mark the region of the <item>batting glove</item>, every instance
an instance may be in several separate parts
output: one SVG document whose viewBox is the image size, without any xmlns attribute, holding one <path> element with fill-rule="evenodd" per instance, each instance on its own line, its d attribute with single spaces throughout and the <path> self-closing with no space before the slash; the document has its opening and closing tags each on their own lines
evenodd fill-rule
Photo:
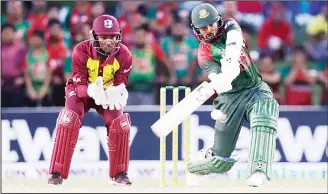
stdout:
<svg viewBox="0 0 328 194">
<path fill-rule="evenodd" d="M 215 90 L 217 94 L 220 94 L 228 91 L 232 89 L 232 84 L 226 80 L 226 79 L 222 73 L 218 74 L 214 73 L 210 73 L 208 76 L 208 78 L 212 81 L 209 83 L 211 87 Z"/>
</svg>

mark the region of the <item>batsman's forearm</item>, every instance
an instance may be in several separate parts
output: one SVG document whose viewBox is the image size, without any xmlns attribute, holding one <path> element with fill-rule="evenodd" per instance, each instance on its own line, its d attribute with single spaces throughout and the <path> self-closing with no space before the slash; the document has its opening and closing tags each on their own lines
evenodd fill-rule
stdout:
<svg viewBox="0 0 328 194">
<path fill-rule="evenodd" d="M 226 47 L 225 56 L 221 61 L 222 67 L 221 66 L 222 73 L 224 76 L 226 81 L 230 83 L 238 76 L 240 72 L 239 62 L 242 47 L 243 43 L 243 39 L 242 34 L 240 30 L 232 30 L 227 33 Z"/>
<path fill-rule="evenodd" d="M 226 46 L 225 56 L 226 58 L 230 58 L 233 60 L 238 60 L 240 56 L 241 51 L 243 43 L 243 37 L 241 31 L 237 30 L 232 30 L 227 33 Z"/>
</svg>

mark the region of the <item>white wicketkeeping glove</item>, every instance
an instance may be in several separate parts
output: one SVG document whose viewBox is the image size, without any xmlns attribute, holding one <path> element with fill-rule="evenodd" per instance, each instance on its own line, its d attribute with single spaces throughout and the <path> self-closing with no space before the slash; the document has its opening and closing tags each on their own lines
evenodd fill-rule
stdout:
<svg viewBox="0 0 328 194">
<path fill-rule="evenodd" d="M 211 87 L 215 90 L 217 94 L 220 94 L 228 91 L 232 89 L 232 87 L 231 83 L 227 81 L 222 73 L 217 74 L 215 73 L 210 73 L 208 76 L 208 78 L 212 81 L 209 83 Z"/>
<path fill-rule="evenodd" d="M 103 88 L 103 80 L 101 76 L 99 76 L 94 83 L 89 84 L 88 87 L 87 92 L 89 96 L 95 100 L 95 104 L 97 105 L 101 105 L 104 109 L 107 109 L 108 107 L 106 104 L 106 94 L 104 89 Z"/>
<path fill-rule="evenodd" d="M 106 104 L 107 104 L 110 110 L 115 110 L 113 109 L 119 110 L 126 106 L 127 105 L 128 93 L 127 89 L 126 88 L 124 83 L 121 84 L 117 86 L 112 86 L 108 87 L 105 91 L 107 96 Z"/>
</svg>

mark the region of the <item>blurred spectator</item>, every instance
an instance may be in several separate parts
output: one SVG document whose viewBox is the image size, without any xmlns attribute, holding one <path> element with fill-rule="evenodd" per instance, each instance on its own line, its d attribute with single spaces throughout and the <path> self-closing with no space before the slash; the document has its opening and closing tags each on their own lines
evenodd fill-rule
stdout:
<svg viewBox="0 0 328 194">
<path fill-rule="evenodd" d="M 196 56 L 197 56 L 198 41 L 195 37 L 187 34 L 187 27 L 180 19 L 175 19 L 175 21 L 171 27 L 171 31 L 172 35 L 164 39 L 162 43 L 162 48 L 166 55 L 170 58 L 175 69 L 176 75 L 178 80 L 178 84 L 183 85 L 191 86 L 195 74 L 198 67 Z"/>
<path fill-rule="evenodd" d="M 129 90 L 129 95 L 128 104 L 132 105 L 143 104 L 155 104 L 155 97 L 153 91 L 153 89 L 158 78 L 162 84 L 173 85 L 176 79 L 174 79 L 175 71 L 169 60 L 159 45 L 155 44 L 149 44 L 147 38 L 147 27 L 144 25 L 138 27 L 134 30 L 135 34 L 133 40 L 134 45 L 131 49 L 133 60 L 132 59 L 133 67 L 129 78 L 129 82 L 128 86 Z M 158 71 L 158 63 L 163 63 L 169 70 L 171 77 L 170 82 L 164 82 L 167 80 L 164 78 L 163 71 L 159 76 Z"/>
<path fill-rule="evenodd" d="M 258 13 L 262 13 L 263 9 L 262 3 L 259 1 L 238 1 L 237 4 L 237 9 L 239 12 L 246 13 L 251 13 L 253 14 Z"/>
<path fill-rule="evenodd" d="M 4 23 L 1 27 L 1 70 L 2 68 L 1 75 L 1 101 L 2 107 L 17 107 L 22 106 L 22 94 L 24 81 L 23 76 L 23 72 L 21 66 L 25 56 L 26 50 L 25 46 L 20 42 L 15 41 L 15 37 L 14 36 L 15 32 L 15 28 L 12 24 Z"/>
<path fill-rule="evenodd" d="M 72 52 L 74 49 L 76 45 L 80 43 L 78 40 L 78 42 L 76 41 L 72 41 L 71 47 L 68 51 L 68 55 L 65 60 L 64 63 L 63 69 L 64 73 L 64 77 L 66 81 L 70 76 L 72 72 Z"/>
<path fill-rule="evenodd" d="M 234 18 L 238 20 L 236 21 L 243 22 L 254 26 L 257 31 L 264 22 L 265 18 L 263 13 L 264 9 L 263 10 L 262 2 L 258 1 L 237 1 L 236 4 L 237 4 L 236 7 L 235 16 Z"/>
<path fill-rule="evenodd" d="M 270 14 L 273 3 L 274 4 L 276 3 L 273 1 L 263 1 L 261 2 L 263 9 L 263 16 L 264 14 L 265 18 L 267 18 L 272 14 Z"/>
<path fill-rule="evenodd" d="M 294 48 L 293 55 L 292 64 L 282 69 L 281 74 L 283 80 L 285 85 L 285 100 L 287 105 L 312 105 L 312 87 L 315 82 L 315 77 L 311 75 L 308 65 L 306 61 L 306 54 L 305 50 L 302 46 L 298 46 Z"/>
<path fill-rule="evenodd" d="M 71 43 L 71 36 L 69 30 L 69 29 L 65 20 L 67 20 L 68 11 L 69 10 L 65 11 L 67 9 L 63 9 L 58 5 L 49 5 L 48 18 L 50 20 L 54 19 L 59 20 L 62 28 L 62 34 L 64 41 L 66 47 L 69 47 Z M 49 25 L 49 22 L 48 23 Z"/>
<path fill-rule="evenodd" d="M 47 2 L 43 0 L 34 0 L 36 1 L 32 1 L 32 13 L 31 11 L 28 15 L 28 20 L 30 24 L 30 27 L 28 31 L 28 38 L 30 38 L 35 30 L 40 30 L 46 32 L 47 30 L 48 19 L 47 8 Z"/>
<path fill-rule="evenodd" d="M 322 9 L 321 13 L 314 18 L 307 26 L 306 30 L 309 37 L 308 41 L 306 44 L 306 49 L 310 56 L 315 62 L 320 63 L 325 63 L 327 59 L 327 53 L 328 45 L 327 47 L 328 35 L 328 5 L 326 4 Z"/>
<path fill-rule="evenodd" d="M 55 19 L 59 20 L 60 16 L 60 7 L 57 5 L 49 5 L 49 7 L 47 13 L 49 21 L 51 19 Z"/>
<path fill-rule="evenodd" d="M 285 19 L 285 12 L 284 8 L 280 3 L 274 2 L 271 8 L 270 15 L 265 21 L 259 30 L 257 44 L 259 49 L 261 50 L 265 48 L 269 48 L 275 52 L 274 59 L 278 58 L 279 59 L 284 58 L 286 50 L 293 45 L 293 34 L 292 29 L 289 23 Z"/>
<path fill-rule="evenodd" d="M 308 40 L 304 43 L 307 53 L 308 53 L 311 60 L 318 64 L 325 63 L 327 59 L 327 53 L 328 45 L 327 40 L 328 42 L 327 35 L 327 34 L 321 32 L 317 34 L 312 36 L 309 36 Z"/>
<path fill-rule="evenodd" d="M 106 7 L 104 2 L 102 1 L 94 1 L 96 2 L 92 2 L 91 7 L 91 21 L 94 21 L 94 19 L 101 15 L 106 14 L 105 11 L 106 11 Z"/>
<path fill-rule="evenodd" d="M 178 6 L 176 2 L 159 2 L 156 6 L 152 8 L 153 12 L 155 13 L 155 17 L 152 21 L 151 23 L 151 27 L 159 43 L 160 42 L 168 35 L 170 26 L 171 26 L 174 19 L 175 18 L 173 17 L 178 15 Z"/>
<path fill-rule="evenodd" d="M 44 45 L 45 40 L 44 36 L 44 32 L 39 30 L 35 30 L 31 36 L 29 40 L 29 50 L 26 56 L 22 66 L 23 66 L 25 82 L 27 96 L 26 103 L 27 106 L 50 106 L 50 96 L 51 88 L 49 87 L 51 79 L 51 73 L 52 75 L 51 69 L 49 65 L 48 58 L 48 54 Z"/>
<path fill-rule="evenodd" d="M 179 7 L 180 9 L 187 10 L 189 12 L 191 12 L 193 8 L 203 2 L 204 1 L 178 1 Z"/>
<path fill-rule="evenodd" d="M 177 11 L 178 7 L 176 2 L 161 2 L 158 7 L 156 17 L 156 21 L 158 25 L 158 28 L 166 28 L 170 27 L 173 21 L 172 14 L 173 13 L 177 13 Z"/>
<path fill-rule="evenodd" d="M 23 3 L 20 1 L 8 1 L 7 4 L 7 15 L 1 17 L 1 24 L 6 23 L 14 25 L 14 26 L 16 30 L 15 35 L 15 39 L 18 41 L 26 41 L 28 28 L 30 27 L 29 22 L 25 19 L 24 18 L 24 12 Z"/>
<path fill-rule="evenodd" d="M 51 19 L 48 23 L 48 28 L 49 32 L 46 43 L 46 49 L 48 53 L 48 57 L 49 65 L 52 70 L 52 78 L 51 82 L 52 92 L 52 102 L 57 106 L 64 106 L 65 102 L 64 95 L 65 97 L 65 82 L 63 69 L 63 65 L 68 53 L 64 43 L 63 36 L 63 31 L 60 24 L 59 20 L 55 19 Z"/>
<path fill-rule="evenodd" d="M 73 41 L 78 42 L 82 42 L 82 41 L 90 39 L 90 31 L 92 28 L 90 24 L 88 23 L 82 23 L 80 24 L 80 28 L 79 32 L 77 32 L 73 40 Z"/>
<path fill-rule="evenodd" d="M 263 80 L 264 81 L 272 88 L 274 98 L 280 103 L 282 103 L 282 100 L 280 96 L 279 87 L 281 81 L 280 74 L 278 71 L 275 71 L 273 63 L 271 56 L 270 51 L 263 51 L 260 55 L 259 69 Z"/>
<path fill-rule="evenodd" d="M 321 32 L 323 32 L 326 34 L 328 34 L 328 6 L 327 3 L 324 7 L 323 5 L 321 12 L 310 22 L 309 23 L 306 30 L 307 30 L 307 33 L 312 36 L 313 35 L 315 35 Z"/>
<path fill-rule="evenodd" d="M 322 86 L 321 95 L 321 104 L 324 105 L 328 105 L 328 63 L 325 67 L 324 71 L 318 74 L 318 81 L 321 85 Z"/>
<path fill-rule="evenodd" d="M 252 38 L 253 34 L 255 34 L 256 30 L 255 32 L 255 27 L 248 23 L 243 22 L 239 22 L 243 35 L 243 37 L 246 43 L 246 45 L 249 51 L 255 50 L 255 48 L 252 48 Z"/>
<path fill-rule="evenodd" d="M 1 24 L 5 24 L 2 33 L 2 98 L 3 106 L 14 106 L 25 105 L 20 99 L 23 95 L 14 95 L 21 92 L 28 83 L 24 84 L 22 65 L 30 68 L 29 74 L 36 89 L 26 89 L 29 96 L 29 106 L 46 104 L 63 105 L 63 94 L 65 81 L 71 73 L 71 62 L 70 53 L 76 44 L 90 38 L 89 32 L 94 18 L 111 10 L 118 16 L 123 33 L 123 43 L 134 50 L 134 76 L 130 87 L 134 87 L 138 94 L 134 103 L 138 104 L 138 99 L 145 100 L 140 103 L 148 104 L 148 99 L 143 97 L 143 93 L 152 89 L 153 102 L 159 99 L 159 87 L 163 85 L 190 85 L 193 89 L 195 83 L 208 80 L 207 74 L 201 71 L 194 59 L 193 45 L 198 44 L 190 27 L 190 11 L 201 2 L 208 2 L 215 6 L 221 13 L 224 18 L 233 18 L 238 21 L 243 32 L 243 36 L 253 61 L 259 60 L 259 68 L 264 80 L 271 85 L 276 99 L 284 105 L 284 97 L 288 97 L 286 104 L 309 104 L 318 102 L 320 90 L 317 86 L 313 87 L 314 82 L 323 86 L 322 95 L 322 104 L 327 104 L 327 82 L 328 32 L 328 7 L 326 2 L 314 2 L 302 1 L 298 2 L 254 1 L 250 2 L 236 1 L 217 1 L 209 0 L 189 2 L 146 1 L 122 1 L 114 2 L 96 1 L 58 2 L 54 3 L 43 0 L 27 1 L 12 0 L 0 3 L 6 10 L 1 18 Z M 46 73 L 36 73 L 53 71 L 50 84 L 47 91 L 40 89 L 42 84 L 46 84 Z M 27 50 L 24 46 L 24 42 L 30 44 L 29 57 L 30 66 L 22 59 L 26 54 Z M 307 53 L 303 53 L 303 48 L 296 47 L 294 54 L 289 52 L 294 45 L 302 44 Z M 41 34 L 40 32 L 33 33 L 40 30 L 44 32 L 41 46 L 38 46 Z M 276 83 L 279 74 L 276 70 L 281 70 L 280 75 L 283 81 Z M 35 98 L 41 93 L 44 97 L 44 102 Z M 150 88 L 144 83 L 150 80 L 152 84 Z M 17 31 L 14 32 L 7 24 L 13 25 Z M 302 56 L 307 56 L 310 61 L 302 60 Z M 148 71 L 143 68 L 149 66 L 154 69 Z M 204 104 L 212 104 L 211 99 Z M 280 97 L 277 88 L 282 92 Z M 28 41 L 33 36 L 34 41 Z M 154 72 L 154 77 L 148 76 Z M 269 48 L 270 54 L 265 53 Z M 147 29 L 145 24 L 150 25 Z"/>
<path fill-rule="evenodd" d="M 157 1 L 151 1 L 144 4 L 143 4 L 139 6 L 139 11 L 141 8 L 141 11 L 142 15 L 146 17 L 145 19 L 148 23 L 150 31 L 152 31 L 155 36 L 157 25 L 157 19 L 156 21 L 158 5 L 161 3 Z M 156 40 L 157 42 L 157 39 Z"/>
<path fill-rule="evenodd" d="M 222 16 L 224 20 L 230 18 L 232 18 L 236 20 L 237 21 L 239 20 L 236 15 L 237 15 L 237 2 L 235 1 L 223 1 L 222 3 L 223 9 Z"/>
<path fill-rule="evenodd" d="M 75 39 L 75 37 L 81 29 L 81 24 L 86 23 L 92 24 L 91 6 L 89 2 L 85 1 L 77 1 L 74 6 L 73 10 L 69 19 L 70 20 L 69 24 L 72 39 Z"/>
<path fill-rule="evenodd" d="M 121 29 L 122 29 L 122 43 L 126 45 L 129 49 L 132 45 L 131 44 L 133 40 L 132 39 L 133 33 L 134 35 L 133 29 L 140 25 L 144 22 L 144 18 L 142 16 L 137 10 L 138 6 L 140 5 L 140 1 L 123 1 L 119 3 L 121 3 L 123 11 L 122 15 L 118 17 L 119 24 Z"/>
</svg>

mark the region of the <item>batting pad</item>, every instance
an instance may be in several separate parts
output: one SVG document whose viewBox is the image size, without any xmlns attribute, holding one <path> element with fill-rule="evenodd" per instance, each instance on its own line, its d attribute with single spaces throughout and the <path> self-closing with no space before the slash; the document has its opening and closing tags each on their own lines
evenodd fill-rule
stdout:
<svg viewBox="0 0 328 194">
<path fill-rule="evenodd" d="M 50 175 L 56 172 L 60 174 L 63 179 L 67 179 L 70 168 L 71 161 L 77 141 L 80 127 L 81 127 L 81 122 L 78 114 L 71 110 L 64 108 L 60 113 L 57 120 L 56 131 L 56 135 L 52 155 L 49 171 Z"/>
<path fill-rule="evenodd" d="M 249 157 L 247 171 L 247 177 L 250 177 L 254 172 L 258 172 L 258 171 L 262 172 L 266 174 L 268 179 L 270 179 L 271 175 L 272 162 L 276 145 L 275 144 L 275 130 L 269 128 L 263 127 L 255 127 L 252 131 L 252 137 Z"/>
<path fill-rule="evenodd" d="M 131 125 L 130 117 L 128 113 L 124 113 L 124 114 L 117 118 L 113 120 L 109 130 L 108 144 L 110 165 L 110 173 L 109 171 L 110 178 L 114 178 L 118 173 L 122 172 L 126 172 L 128 171 L 130 151 L 129 144 L 130 129 Z"/>
<path fill-rule="evenodd" d="M 279 106 L 275 99 L 265 99 L 259 101 L 254 104 L 250 117 L 251 131 L 252 135 L 248 162 L 247 172 L 247 176 L 250 177 L 253 173 L 258 172 L 262 172 L 266 174 L 268 180 L 270 180 L 271 175 L 272 163 L 276 146 L 275 137 L 277 130 L 277 121 L 279 113 Z"/>
</svg>

